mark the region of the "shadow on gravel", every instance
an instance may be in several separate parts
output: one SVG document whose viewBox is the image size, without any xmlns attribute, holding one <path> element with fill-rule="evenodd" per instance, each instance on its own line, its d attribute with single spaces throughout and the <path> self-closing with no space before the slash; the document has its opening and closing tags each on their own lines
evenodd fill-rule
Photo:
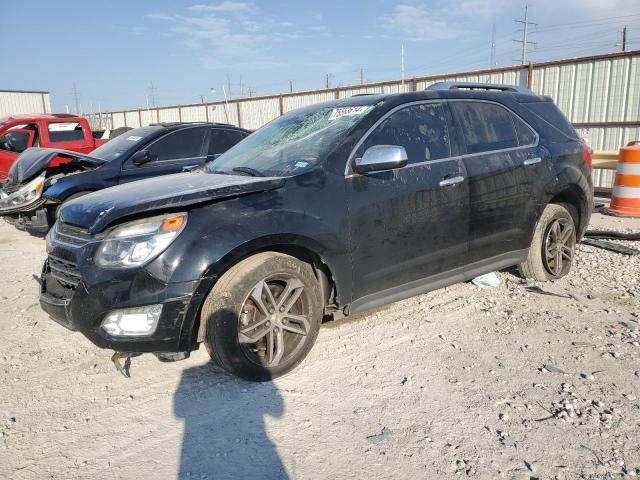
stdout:
<svg viewBox="0 0 640 480">
<path fill-rule="evenodd" d="M 273 382 L 251 383 L 231 376 L 211 363 L 185 370 L 174 399 L 174 412 L 177 417 L 184 419 L 184 433 L 178 479 L 238 480 L 251 478 L 268 480 L 289 478 L 274 445 L 265 432 L 264 416 L 281 417 L 284 410 L 282 397 Z"/>
</svg>

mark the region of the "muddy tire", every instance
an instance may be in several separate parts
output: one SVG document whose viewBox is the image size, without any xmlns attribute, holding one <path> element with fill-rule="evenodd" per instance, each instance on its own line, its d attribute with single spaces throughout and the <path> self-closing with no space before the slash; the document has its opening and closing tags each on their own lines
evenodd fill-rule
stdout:
<svg viewBox="0 0 640 480">
<path fill-rule="evenodd" d="M 551 281 L 564 277 L 570 271 L 575 253 L 576 239 L 576 226 L 574 218 L 570 212 L 571 206 L 563 204 L 548 204 L 545 208 L 537 223 L 528 255 L 527 260 L 518 266 L 520 272 L 523 277 L 539 281 Z"/>
<path fill-rule="evenodd" d="M 214 286 L 206 299 L 201 312 L 201 321 L 206 325 L 205 346 L 213 361 L 229 372 L 245 379 L 255 381 L 265 381 L 284 375 L 296 367 L 306 356 L 316 340 L 322 319 L 323 306 L 320 286 L 311 265 L 288 255 L 272 252 L 258 253 L 242 261 L 226 272 Z"/>
</svg>

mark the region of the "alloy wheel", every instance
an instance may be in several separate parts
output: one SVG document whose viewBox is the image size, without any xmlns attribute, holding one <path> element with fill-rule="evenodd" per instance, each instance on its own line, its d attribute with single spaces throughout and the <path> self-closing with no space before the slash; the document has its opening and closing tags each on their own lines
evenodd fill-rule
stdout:
<svg viewBox="0 0 640 480">
<path fill-rule="evenodd" d="M 543 260 L 545 268 L 550 275 L 559 276 L 570 267 L 573 259 L 575 245 L 574 226 L 571 220 L 563 218 L 557 218 L 548 226 L 545 234 L 543 250 Z"/>
<path fill-rule="evenodd" d="M 249 359 L 261 366 L 274 367 L 284 363 L 294 356 L 302 346 L 310 330 L 309 311 L 310 302 L 303 283 L 296 277 L 284 274 L 271 276 L 258 282 L 243 303 L 240 314 L 238 330 L 239 341 Z"/>
</svg>

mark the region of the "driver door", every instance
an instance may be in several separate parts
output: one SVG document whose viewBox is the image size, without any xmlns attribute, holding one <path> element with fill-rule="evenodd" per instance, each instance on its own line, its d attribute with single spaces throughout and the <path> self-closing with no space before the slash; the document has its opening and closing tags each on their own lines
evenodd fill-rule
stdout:
<svg viewBox="0 0 640 480">
<path fill-rule="evenodd" d="M 0 181 L 3 181 L 7 175 L 12 165 L 20 154 L 25 150 L 33 146 L 36 131 L 28 129 L 20 129 L 16 128 L 8 131 L 4 135 L 0 137 Z"/>
<path fill-rule="evenodd" d="M 348 169 L 346 178 L 353 262 L 353 300 L 351 312 L 360 311 L 411 296 L 440 286 L 439 282 L 450 280 L 453 275 L 462 276 L 462 268 L 467 260 L 469 219 L 468 187 L 464 165 L 450 136 L 451 119 L 447 105 L 441 101 L 415 103 L 400 107 L 384 118 L 362 141 L 351 161 L 362 156 L 367 149 L 375 145 L 392 145 L 405 147 L 409 163 L 403 168 L 358 174 Z"/>
</svg>

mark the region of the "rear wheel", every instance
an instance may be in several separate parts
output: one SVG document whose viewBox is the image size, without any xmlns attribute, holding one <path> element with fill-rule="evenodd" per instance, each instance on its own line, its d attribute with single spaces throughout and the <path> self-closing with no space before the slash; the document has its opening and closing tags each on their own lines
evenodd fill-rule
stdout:
<svg viewBox="0 0 640 480">
<path fill-rule="evenodd" d="M 519 270 L 524 277 L 540 281 L 547 281 L 559 279 L 568 274 L 571 268 L 575 252 L 576 238 L 576 226 L 574 220 L 567 207 L 561 204 L 548 204 L 537 223 L 527 260 L 519 265 Z"/>
<path fill-rule="evenodd" d="M 210 292 L 203 306 L 201 319 L 206 325 L 205 345 L 212 359 L 226 370 L 245 379 L 263 381 L 278 377 L 292 370 L 306 357 L 317 337 L 322 317 L 322 307 L 321 288 L 310 265 L 295 258 L 281 253 L 268 252 L 255 255 L 240 262 L 223 275 Z"/>
</svg>

